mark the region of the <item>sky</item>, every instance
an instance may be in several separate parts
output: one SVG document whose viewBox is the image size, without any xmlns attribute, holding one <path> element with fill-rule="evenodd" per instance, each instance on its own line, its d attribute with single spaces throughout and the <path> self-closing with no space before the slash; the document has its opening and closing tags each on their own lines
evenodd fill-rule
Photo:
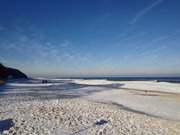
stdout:
<svg viewBox="0 0 180 135">
<path fill-rule="evenodd" d="M 180 0 L 0 0 L 0 61 L 5 65 L 17 68 L 32 76 L 48 76 L 52 75 L 61 77 L 78 76 L 180 76 Z"/>
</svg>

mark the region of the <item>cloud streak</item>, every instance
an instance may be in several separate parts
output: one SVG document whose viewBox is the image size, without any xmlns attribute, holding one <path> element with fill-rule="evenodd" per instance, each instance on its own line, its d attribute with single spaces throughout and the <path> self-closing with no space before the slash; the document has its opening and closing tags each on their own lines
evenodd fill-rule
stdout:
<svg viewBox="0 0 180 135">
<path fill-rule="evenodd" d="M 131 24 L 134 24 L 138 21 L 150 11 L 153 10 L 151 9 L 157 6 L 163 2 L 163 0 L 156 0 L 156 1 L 146 7 L 137 13 L 135 17 L 132 19 Z"/>
</svg>

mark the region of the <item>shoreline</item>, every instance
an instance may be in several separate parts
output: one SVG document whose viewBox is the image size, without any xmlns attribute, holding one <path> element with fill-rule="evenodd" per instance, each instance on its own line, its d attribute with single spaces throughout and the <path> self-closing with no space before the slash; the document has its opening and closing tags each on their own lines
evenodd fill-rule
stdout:
<svg viewBox="0 0 180 135">
<path fill-rule="evenodd" d="M 128 81 L 115 82 L 103 80 L 56 80 L 53 86 L 53 81 L 46 84 L 41 84 L 41 80 L 33 83 L 24 82 L 22 83 L 14 82 L 5 83 L 7 90 L 0 93 L 0 123 L 8 121 L 14 124 L 8 129 L 1 131 L 3 135 L 8 134 L 12 135 L 14 134 L 23 135 L 27 133 L 33 134 L 45 135 L 43 134 L 59 135 L 60 132 L 63 135 L 90 134 L 88 135 L 101 134 L 108 135 L 113 134 L 117 135 L 122 134 L 137 135 L 142 134 L 147 135 L 152 134 L 159 135 L 180 134 L 180 101 L 179 99 L 180 95 L 179 91 L 180 85 L 176 84 L 151 82 L 144 81 L 138 82 L 126 82 Z"/>
</svg>

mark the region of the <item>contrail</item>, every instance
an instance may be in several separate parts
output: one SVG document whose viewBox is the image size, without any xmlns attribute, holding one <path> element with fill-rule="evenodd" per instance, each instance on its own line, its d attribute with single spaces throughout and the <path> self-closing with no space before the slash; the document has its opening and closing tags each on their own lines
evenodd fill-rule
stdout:
<svg viewBox="0 0 180 135">
<path fill-rule="evenodd" d="M 139 11 L 133 19 L 131 23 L 132 24 L 136 23 L 136 22 L 146 14 L 153 8 L 157 6 L 164 1 L 162 0 L 158 0 L 156 1 L 150 5 L 144 8 L 143 10 Z"/>
</svg>

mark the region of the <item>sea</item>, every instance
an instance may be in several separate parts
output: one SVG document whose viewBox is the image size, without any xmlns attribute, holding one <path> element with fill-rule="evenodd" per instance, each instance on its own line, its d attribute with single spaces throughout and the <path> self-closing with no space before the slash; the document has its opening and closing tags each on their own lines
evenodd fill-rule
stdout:
<svg viewBox="0 0 180 135">
<path fill-rule="evenodd" d="M 28 99 L 29 101 L 30 97 L 32 100 L 37 99 L 48 99 L 76 97 L 80 96 L 80 95 L 88 93 L 94 91 L 94 86 L 92 89 L 88 88 L 88 84 L 81 84 L 75 83 L 71 80 L 73 79 L 77 79 L 94 80 L 92 79 L 99 80 L 122 81 L 148 81 L 165 82 L 176 83 L 180 83 L 180 77 L 72 77 L 64 78 L 60 77 L 57 77 L 53 78 L 37 78 L 21 79 L 11 80 L 7 81 L 4 85 L 0 86 L 0 98 L 3 97 L 12 97 L 13 100 L 24 100 Z M 95 89 L 98 90 L 105 90 L 105 87 L 99 87 Z M 116 87 L 116 85 L 108 85 L 107 90 L 111 87 Z"/>
</svg>

